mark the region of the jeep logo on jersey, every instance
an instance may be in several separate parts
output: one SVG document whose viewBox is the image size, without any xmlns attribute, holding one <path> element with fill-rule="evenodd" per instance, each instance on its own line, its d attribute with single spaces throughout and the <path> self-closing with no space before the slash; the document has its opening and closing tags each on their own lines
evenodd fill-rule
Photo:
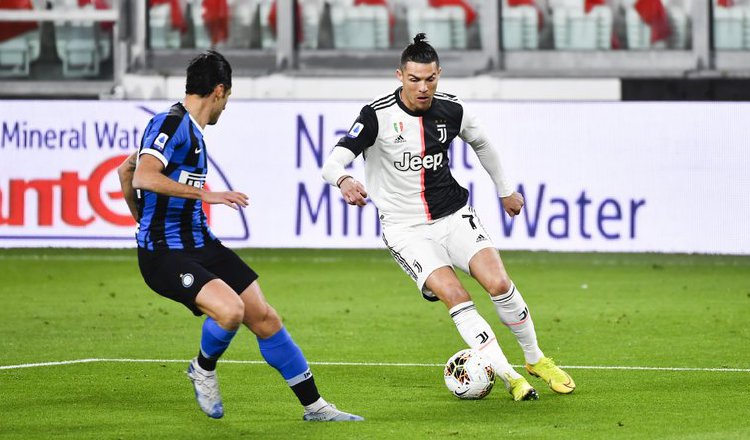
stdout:
<svg viewBox="0 0 750 440">
<path fill-rule="evenodd" d="M 399 162 L 394 162 L 394 166 L 400 171 L 404 171 L 408 170 L 417 171 L 423 168 L 436 170 L 442 166 L 444 156 L 442 152 L 432 155 L 428 155 L 424 157 L 405 152 L 401 161 Z"/>
<path fill-rule="evenodd" d="M 446 124 L 436 124 L 439 136 L 439 143 L 443 143 L 447 141 L 447 129 Z"/>
</svg>

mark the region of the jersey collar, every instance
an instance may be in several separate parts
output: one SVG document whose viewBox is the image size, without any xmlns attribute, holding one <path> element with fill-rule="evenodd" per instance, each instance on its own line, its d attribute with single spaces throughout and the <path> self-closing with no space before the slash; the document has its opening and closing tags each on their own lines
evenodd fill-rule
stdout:
<svg viewBox="0 0 750 440">
<path fill-rule="evenodd" d="M 396 101 L 399 106 L 403 111 L 411 116 L 418 117 L 424 116 L 426 114 L 432 109 L 432 104 L 426 111 L 422 112 L 415 112 L 411 110 L 405 105 L 401 99 L 400 94 L 403 88 L 404 87 L 398 87 L 395 92 Z M 434 103 L 434 97 L 433 99 L 433 105 Z"/>
<path fill-rule="evenodd" d="M 190 119 L 201 135 L 202 137 L 204 136 L 204 132 L 200 125 L 198 123 L 194 118 L 189 112 L 184 105 L 184 103 L 180 102 L 180 105 L 184 108 Z"/>
</svg>

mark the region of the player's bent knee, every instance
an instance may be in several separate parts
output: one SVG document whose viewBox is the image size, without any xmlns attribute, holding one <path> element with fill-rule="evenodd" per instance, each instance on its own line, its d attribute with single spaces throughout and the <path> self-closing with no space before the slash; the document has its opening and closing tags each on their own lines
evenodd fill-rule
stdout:
<svg viewBox="0 0 750 440">
<path fill-rule="evenodd" d="M 498 277 L 493 277 L 485 287 L 490 296 L 494 297 L 502 295 L 506 293 L 510 290 L 512 285 L 512 281 L 506 276 L 496 276 Z"/>
<path fill-rule="evenodd" d="M 446 304 L 446 306 L 450 308 L 455 306 L 464 302 L 471 301 L 470 295 L 462 288 L 455 288 L 453 289 L 448 289 L 440 293 L 438 296 L 442 302 Z"/>
<path fill-rule="evenodd" d="M 260 338 L 267 338 L 275 334 L 282 328 L 283 324 L 280 317 L 274 308 L 265 302 L 261 310 L 253 311 L 249 311 L 246 313 L 244 323 L 248 328 L 252 332 Z"/>
<path fill-rule="evenodd" d="M 215 308 L 216 320 L 222 328 L 229 330 L 236 329 L 243 322 L 244 312 L 244 305 L 242 301 L 232 301 L 230 302 L 225 302 Z"/>
</svg>

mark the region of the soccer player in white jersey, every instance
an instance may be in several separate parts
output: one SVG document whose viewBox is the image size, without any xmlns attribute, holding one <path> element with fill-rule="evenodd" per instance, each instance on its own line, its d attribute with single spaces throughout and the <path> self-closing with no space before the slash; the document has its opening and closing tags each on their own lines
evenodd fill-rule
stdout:
<svg viewBox="0 0 750 440">
<path fill-rule="evenodd" d="M 441 70 L 437 53 L 420 32 L 403 52 L 396 75 L 403 85 L 394 92 L 383 96 L 364 106 L 347 135 L 340 139 L 323 166 L 323 179 L 339 188 L 345 201 L 352 205 L 365 206 L 368 194 L 379 210 L 384 241 L 396 261 L 416 283 L 426 300 L 444 302 L 464 341 L 489 360 L 515 401 L 538 399 L 537 391 L 510 365 L 498 343 L 491 327 L 478 312 L 469 294 L 457 278 L 454 266 L 473 276 L 490 296 L 501 322 L 512 331 L 523 351 L 528 373 L 544 380 L 556 393 L 569 394 L 576 388 L 573 379 L 541 351 L 527 304 L 507 273 L 496 249 L 472 207 L 468 205 L 468 191 L 457 183 L 450 172 L 448 154 L 449 145 L 457 136 L 471 145 L 483 167 L 491 177 L 506 213 L 511 216 L 519 214 L 524 203 L 522 195 L 512 190 L 497 154 L 475 120 L 456 97 L 436 91 Z M 369 189 L 348 174 L 345 169 L 360 153 L 365 157 L 365 179 Z"/>
</svg>

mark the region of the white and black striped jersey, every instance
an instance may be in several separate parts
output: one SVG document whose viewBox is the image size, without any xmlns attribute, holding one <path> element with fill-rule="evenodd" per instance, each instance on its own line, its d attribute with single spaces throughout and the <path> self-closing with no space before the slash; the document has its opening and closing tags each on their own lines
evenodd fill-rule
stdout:
<svg viewBox="0 0 750 440">
<path fill-rule="evenodd" d="M 458 136 L 472 146 L 485 169 L 490 173 L 500 196 L 506 196 L 512 192 L 504 177 L 497 157 L 475 119 L 465 111 L 464 104 L 453 95 L 437 92 L 434 96 L 431 107 L 423 113 L 411 112 L 401 100 L 399 87 L 395 92 L 381 97 L 364 106 L 347 135 L 341 138 L 336 146 L 349 150 L 353 155 L 347 155 L 350 163 L 359 153 L 364 155 L 366 187 L 369 196 L 378 208 L 384 223 L 414 224 L 426 222 L 451 214 L 467 204 L 468 191 L 455 180 L 450 171 L 448 151 L 451 142 Z M 343 164 L 335 164 L 340 172 L 327 174 L 324 166 L 324 178 L 330 183 L 335 184 L 338 178 L 344 174 Z"/>
</svg>

